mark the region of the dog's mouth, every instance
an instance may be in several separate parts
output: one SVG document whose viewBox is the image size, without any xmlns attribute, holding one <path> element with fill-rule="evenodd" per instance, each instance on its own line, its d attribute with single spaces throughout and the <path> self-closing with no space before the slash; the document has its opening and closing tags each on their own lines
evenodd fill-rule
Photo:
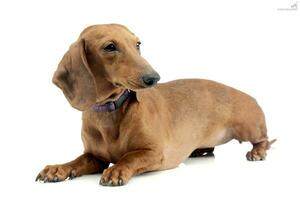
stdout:
<svg viewBox="0 0 300 200">
<path fill-rule="evenodd" d="M 124 80 L 126 81 L 114 82 L 113 84 L 115 87 L 128 89 L 134 91 L 142 89 L 144 89 L 149 88 L 140 81 L 128 80 Z"/>
<path fill-rule="evenodd" d="M 133 91 L 147 88 L 148 87 L 140 83 L 133 81 L 128 81 L 130 80 L 126 81 L 125 83 L 115 83 L 113 84 L 117 87 L 122 87 Z"/>
<path fill-rule="evenodd" d="M 147 88 L 148 87 L 139 82 L 128 80 L 127 79 L 126 83 L 120 84 L 119 85 L 123 86 L 123 87 L 133 91 Z"/>
<path fill-rule="evenodd" d="M 139 90 L 149 88 L 155 86 L 160 79 L 160 76 L 156 73 L 151 73 L 153 74 L 148 74 L 144 75 L 139 78 L 128 78 L 119 82 L 115 82 L 114 85 L 117 87 L 123 87 L 127 89 L 134 90 L 132 91 Z"/>
<path fill-rule="evenodd" d="M 126 83 L 122 84 L 119 85 L 121 85 L 125 88 L 129 89 L 133 91 L 145 89 L 153 87 L 158 83 L 156 82 L 154 82 L 150 84 L 145 84 L 145 83 L 141 81 L 135 82 L 137 81 L 133 81 L 127 80 Z"/>
</svg>

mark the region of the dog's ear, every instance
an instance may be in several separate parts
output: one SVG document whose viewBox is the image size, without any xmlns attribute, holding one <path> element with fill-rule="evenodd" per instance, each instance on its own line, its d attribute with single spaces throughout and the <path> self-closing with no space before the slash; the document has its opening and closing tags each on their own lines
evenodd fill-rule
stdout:
<svg viewBox="0 0 300 200">
<path fill-rule="evenodd" d="M 71 45 L 69 49 L 65 54 L 60 62 L 52 80 L 54 84 L 61 88 L 65 96 L 71 105 L 75 108 L 79 110 L 83 111 L 87 109 L 95 103 L 96 99 L 96 93 L 95 80 L 93 75 L 90 69 L 86 58 L 85 47 L 85 43 L 83 39 L 80 40 Z"/>
</svg>

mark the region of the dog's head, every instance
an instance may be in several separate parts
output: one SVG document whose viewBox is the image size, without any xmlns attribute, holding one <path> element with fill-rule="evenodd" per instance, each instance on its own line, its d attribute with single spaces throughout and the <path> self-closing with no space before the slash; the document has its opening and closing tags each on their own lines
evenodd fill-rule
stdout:
<svg viewBox="0 0 300 200">
<path fill-rule="evenodd" d="M 110 91 L 125 89 L 136 90 L 154 86 L 160 78 L 158 74 L 140 54 L 140 40 L 124 26 L 115 24 L 108 25 L 97 25 L 86 28 L 81 34 L 77 42 L 71 45 L 70 49 L 66 53 L 62 59 L 53 77 L 53 81 L 58 87 L 62 89 L 66 97 L 72 106 L 80 110 L 85 110 L 104 96 L 109 97 Z"/>
</svg>

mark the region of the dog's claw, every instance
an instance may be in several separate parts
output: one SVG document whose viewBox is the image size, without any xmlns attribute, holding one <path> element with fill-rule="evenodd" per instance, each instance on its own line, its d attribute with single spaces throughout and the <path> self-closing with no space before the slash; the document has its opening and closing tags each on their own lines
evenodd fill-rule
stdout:
<svg viewBox="0 0 300 200">
<path fill-rule="evenodd" d="M 58 182 L 59 180 L 57 176 L 55 178 L 54 176 L 53 182 Z"/>
<path fill-rule="evenodd" d="M 69 175 L 70 180 L 74 179 L 76 176 L 74 171 L 73 171 L 70 173 L 70 177 Z"/>
<path fill-rule="evenodd" d="M 35 180 L 36 182 L 40 180 L 41 176 L 42 175 L 38 174 Z"/>
<path fill-rule="evenodd" d="M 45 177 L 43 180 L 44 183 L 47 183 L 48 181 L 48 177 Z"/>
<path fill-rule="evenodd" d="M 100 185 L 104 185 L 104 178 L 101 178 L 99 182 Z"/>
<path fill-rule="evenodd" d="M 116 182 L 114 182 L 111 180 L 110 179 L 107 183 L 104 179 L 105 178 L 101 178 L 99 182 L 100 185 L 107 186 L 120 186 L 124 185 L 124 183 L 122 179 L 120 179 Z"/>
<path fill-rule="evenodd" d="M 124 185 L 123 184 L 123 180 L 121 179 L 119 179 L 118 184 L 120 186 Z"/>
</svg>

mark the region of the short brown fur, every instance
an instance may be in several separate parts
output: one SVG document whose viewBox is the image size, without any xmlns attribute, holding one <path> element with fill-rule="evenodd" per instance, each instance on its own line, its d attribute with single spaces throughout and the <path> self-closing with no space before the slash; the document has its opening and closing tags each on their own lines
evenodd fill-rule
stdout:
<svg viewBox="0 0 300 200">
<path fill-rule="evenodd" d="M 86 28 L 81 34 L 79 38 L 70 48 L 61 61 L 53 78 L 53 82 L 62 89 L 67 99 L 74 108 L 82 111 L 82 138 L 84 146 L 84 154 L 73 161 L 65 164 L 46 166 L 39 174 L 37 179 L 46 182 L 56 182 L 86 174 L 103 172 L 100 184 L 105 185 L 122 185 L 128 182 L 131 177 L 144 172 L 174 168 L 190 156 L 197 156 L 212 152 L 214 147 L 225 143 L 233 139 L 240 141 L 250 141 L 253 145 L 253 149 L 246 154 L 247 160 L 265 160 L 266 151 L 272 144 L 268 140 L 264 114 L 255 99 L 244 93 L 232 88 L 210 80 L 190 79 L 172 81 L 148 88 L 141 78 L 145 75 L 158 75 L 141 55 L 137 45 L 139 39 L 124 26 L 115 24 L 109 25 L 97 25 Z M 135 92 L 118 110 L 111 112 L 95 112 L 90 107 L 96 103 L 102 104 L 118 99 L 125 89 L 129 89 Z M 115 52 L 106 52 L 102 49 L 112 42 L 119 49 Z M 108 168 L 110 163 L 115 164 Z"/>
</svg>

